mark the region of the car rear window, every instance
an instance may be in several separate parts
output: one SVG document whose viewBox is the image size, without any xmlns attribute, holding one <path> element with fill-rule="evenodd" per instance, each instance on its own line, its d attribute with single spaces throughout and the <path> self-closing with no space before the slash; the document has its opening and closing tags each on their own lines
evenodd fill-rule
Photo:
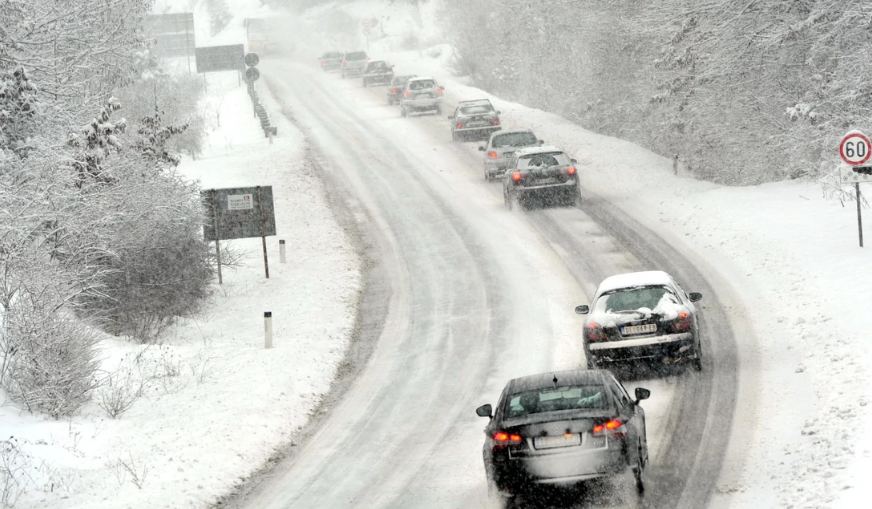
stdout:
<svg viewBox="0 0 872 509">
<path fill-rule="evenodd" d="M 367 58 L 367 54 L 364 52 L 350 52 L 345 55 L 345 59 L 348 60 L 363 60 Z"/>
<path fill-rule="evenodd" d="M 595 311 L 602 313 L 620 313 L 626 311 L 648 310 L 653 311 L 671 308 L 680 303 L 677 298 L 667 287 L 657 286 L 632 288 L 611 292 L 601 296 L 595 306 Z"/>
<path fill-rule="evenodd" d="M 370 62 L 367 68 L 369 70 L 384 70 L 389 69 L 389 68 L 385 62 L 381 61 L 377 61 L 375 62 Z"/>
<path fill-rule="evenodd" d="M 343 54 L 336 52 L 328 52 L 330 53 L 325 53 L 322 58 L 326 59 L 329 58 L 341 58 Z"/>
<path fill-rule="evenodd" d="M 489 113 L 494 111 L 493 106 L 486 104 L 477 105 L 465 106 L 460 108 L 460 113 L 464 115 L 471 115 Z"/>
<path fill-rule="evenodd" d="M 416 76 L 410 75 L 412 76 L 395 76 L 392 81 L 393 84 L 397 84 L 401 85 L 406 83 L 407 82 L 412 78 Z"/>
<path fill-rule="evenodd" d="M 519 159 L 518 168 L 521 169 L 535 167 L 547 167 L 559 165 L 567 165 L 572 164 L 570 160 L 563 152 L 552 152 L 550 153 L 543 153 L 524 156 Z"/>
<path fill-rule="evenodd" d="M 436 83 L 432 80 L 418 80 L 409 82 L 409 90 L 420 90 L 434 88 L 436 87 Z"/>
<path fill-rule="evenodd" d="M 609 408 L 609 399 L 604 385 L 599 384 L 585 385 L 558 387 L 551 387 L 517 393 L 508 397 L 504 411 L 506 418 L 515 418 L 538 413 L 568 410 L 603 410 Z"/>
<path fill-rule="evenodd" d="M 538 141 L 533 133 L 525 132 L 519 133 L 511 133 L 501 134 L 493 138 L 493 148 L 516 147 L 522 147 L 536 145 Z"/>
</svg>

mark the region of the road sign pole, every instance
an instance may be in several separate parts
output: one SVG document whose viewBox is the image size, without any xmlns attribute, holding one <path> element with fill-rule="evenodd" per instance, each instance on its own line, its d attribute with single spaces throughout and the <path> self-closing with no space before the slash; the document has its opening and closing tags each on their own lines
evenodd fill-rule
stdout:
<svg viewBox="0 0 872 509">
<path fill-rule="evenodd" d="M 258 205 L 260 214 L 260 219 L 262 239 L 263 254 L 264 258 L 265 276 L 268 280 L 269 276 L 267 249 L 265 237 L 265 227 L 264 222 L 263 207 L 261 194 L 261 187 L 257 186 L 258 201 Z"/>
<path fill-rule="evenodd" d="M 858 181 L 855 185 L 855 193 L 857 204 L 858 223 L 859 237 L 859 245 L 861 248 L 864 247 L 863 240 L 862 216 L 861 211 L 861 194 L 859 185 Z"/>
<path fill-rule="evenodd" d="M 212 189 L 211 192 L 213 200 L 213 213 L 215 236 L 216 250 L 217 270 L 219 285 L 223 284 L 221 268 L 220 239 L 218 213 L 219 215 L 219 208 L 217 202 L 217 195 L 216 190 Z"/>
</svg>

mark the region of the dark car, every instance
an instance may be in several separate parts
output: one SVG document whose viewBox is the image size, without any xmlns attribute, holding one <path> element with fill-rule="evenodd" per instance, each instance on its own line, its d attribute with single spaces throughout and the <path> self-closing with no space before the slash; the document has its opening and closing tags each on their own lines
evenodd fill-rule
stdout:
<svg viewBox="0 0 872 509">
<path fill-rule="evenodd" d="M 696 370 L 702 370 L 702 353 L 697 310 L 693 303 L 702 299 L 702 293 L 686 293 L 670 275 L 662 271 L 646 271 L 611 276 L 600 284 L 594 296 L 591 307 L 584 305 L 575 308 L 578 314 L 589 314 L 583 327 L 583 345 L 589 367 L 596 367 L 619 361 L 646 360 L 669 364 L 690 361 Z"/>
<path fill-rule="evenodd" d="M 350 76 L 357 76 L 362 74 L 364 68 L 370 59 L 365 51 L 354 51 L 350 52 L 346 52 L 343 56 L 340 67 L 341 78 L 344 79 Z"/>
<path fill-rule="evenodd" d="M 626 475 L 640 495 L 644 490 L 643 472 L 648 462 L 648 449 L 644 410 L 638 403 L 651 395 L 645 388 L 635 388 L 635 399 L 631 398 L 620 382 L 608 370 L 574 370 L 539 374 L 513 379 L 507 383 L 494 409 L 488 404 L 476 409 L 477 415 L 491 418 L 484 431 L 486 436 L 483 451 L 484 464 L 490 493 L 503 497 L 529 494 L 544 486 L 575 486 L 585 481 L 605 477 Z"/>
<path fill-rule="evenodd" d="M 393 66 L 382 60 L 374 60 L 367 63 L 362 72 L 362 85 L 366 87 L 373 84 L 389 84 L 394 77 Z"/>
<path fill-rule="evenodd" d="M 537 139 L 536 135 L 529 129 L 511 129 L 497 131 L 491 134 L 486 145 L 480 146 L 479 150 L 485 152 L 484 163 L 484 174 L 485 180 L 489 181 L 496 177 L 504 174 L 514 152 L 520 149 L 542 145 L 545 141 Z"/>
<path fill-rule="evenodd" d="M 389 105 L 398 104 L 400 97 L 403 93 L 405 85 L 410 79 L 417 77 L 416 75 L 403 75 L 401 76 L 394 76 L 389 83 L 387 91 L 387 101 Z"/>
<path fill-rule="evenodd" d="M 537 196 L 547 204 L 558 203 L 567 205 L 580 204 L 581 199 L 577 175 L 576 160 L 570 158 L 561 149 L 551 146 L 542 146 L 518 150 L 513 154 L 504 174 L 504 200 L 507 208 L 512 209 L 515 204 L 523 204 L 523 200 Z"/>
<path fill-rule="evenodd" d="M 336 51 L 329 52 L 325 52 L 319 57 L 321 69 L 324 71 L 334 71 L 340 69 L 343 57 L 343 53 Z"/>
<path fill-rule="evenodd" d="M 460 101 L 453 115 L 447 117 L 452 121 L 451 126 L 452 140 L 456 141 L 473 137 L 485 138 L 493 132 L 502 129 L 499 114 L 488 99 L 478 99 L 480 100 Z"/>
</svg>

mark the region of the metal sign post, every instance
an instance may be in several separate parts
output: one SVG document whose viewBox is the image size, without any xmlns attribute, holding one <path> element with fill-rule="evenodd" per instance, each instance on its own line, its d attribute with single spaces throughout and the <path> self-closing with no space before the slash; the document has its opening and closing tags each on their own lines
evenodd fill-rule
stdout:
<svg viewBox="0 0 872 509">
<path fill-rule="evenodd" d="M 220 231 L 218 225 L 219 221 L 218 216 L 219 218 L 216 191 L 211 189 L 214 222 L 215 240 L 216 249 L 217 271 L 219 284 L 223 284 L 221 268 L 220 239 Z"/>
<path fill-rule="evenodd" d="M 872 166 L 864 166 L 872 155 L 872 143 L 868 137 L 858 130 L 852 130 L 843 137 L 839 148 L 840 156 L 851 168 L 841 168 L 840 173 L 841 184 L 854 183 L 857 206 L 859 245 L 863 248 L 862 209 L 862 197 L 858 183 L 867 182 L 872 182 Z"/>
<path fill-rule="evenodd" d="M 261 233 L 263 254 L 264 260 L 265 276 L 268 280 L 269 277 L 269 272 L 267 251 L 265 227 L 264 220 L 264 214 L 262 197 L 261 192 L 261 187 L 257 186 L 258 201 L 260 216 Z"/>
</svg>

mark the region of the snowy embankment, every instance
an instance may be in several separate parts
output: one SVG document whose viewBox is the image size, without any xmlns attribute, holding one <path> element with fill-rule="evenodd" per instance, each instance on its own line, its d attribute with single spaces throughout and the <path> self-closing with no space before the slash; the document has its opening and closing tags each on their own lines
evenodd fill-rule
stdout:
<svg viewBox="0 0 872 509">
<path fill-rule="evenodd" d="M 223 269 L 223 285 L 217 286 L 204 314 L 170 329 L 159 344 L 147 347 L 109 336 L 101 344 L 105 354 L 104 370 L 121 372 L 124 382 L 143 391 L 126 412 L 112 420 L 98 405 L 102 393 L 80 415 L 63 422 L 24 414 L 10 406 L 0 407 L 0 435 L 16 437 L 21 453 L 17 473 L 29 478 L 28 488 L 15 507 L 65 508 L 98 508 L 207 507 L 264 464 L 277 449 L 289 443 L 327 390 L 343 355 L 356 321 L 356 304 L 361 284 L 360 263 L 348 234 L 341 229 L 325 202 L 323 185 L 307 162 L 305 138 L 283 117 L 273 103 L 266 104 L 279 135 L 271 146 L 264 136 L 244 86 L 238 86 L 235 73 L 209 74 L 208 94 L 202 105 L 216 124 L 203 157 L 195 161 L 185 160 L 180 167 L 182 174 L 201 181 L 203 188 L 273 185 L 278 236 L 267 238 L 270 278 L 265 279 L 261 238 L 222 242 L 223 250 L 240 252 L 239 267 Z M 273 312 L 273 349 L 264 349 L 264 311 Z M 287 241 L 287 263 L 279 263 L 278 238 Z"/>
</svg>

